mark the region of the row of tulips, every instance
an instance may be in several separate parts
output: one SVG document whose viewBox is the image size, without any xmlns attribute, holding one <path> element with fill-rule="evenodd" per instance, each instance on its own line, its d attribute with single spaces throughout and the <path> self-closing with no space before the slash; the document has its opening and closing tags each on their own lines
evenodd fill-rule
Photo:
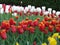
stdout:
<svg viewBox="0 0 60 45">
<path fill-rule="evenodd" d="M 56 17 L 52 18 L 52 17 L 48 17 L 48 16 L 40 16 L 40 15 L 38 15 L 36 16 L 36 15 L 32 15 L 32 16 L 26 16 L 26 17 L 22 15 L 22 16 L 19 17 L 19 16 L 16 16 L 15 17 L 11 15 L 3 15 L 3 16 L 6 16 L 1 18 L 2 21 L 0 22 L 0 37 L 2 37 L 0 38 L 2 42 L 2 39 L 3 39 L 4 42 L 3 42 L 3 45 L 6 45 L 4 43 L 7 42 L 8 45 L 10 44 L 10 45 L 15 45 L 16 41 L 18 41 L 21 45 L 43 45 L 44 44 L 47 45 L 47 44 L 43 43 L 45 41 L 46 43 L 48 43 L 47 38 L 48 38 L 48 36 L 52 35 L 53 33 L 58 32 L 59 33 L 60 32 L 60 29 L 59 29 L 60 28 L 60 19 Z M 48 45 L 57 45 L 57 43 L 55 44 L 55 42 L 51 44 Z M 50 38 L 50 41 L 52 39 L 54 41 L 56 39 Z M 8 19 L 5 19 L 5 18 L 8 18 Z M 11 42 L 12 44 L 9 43 Z M 0 15 L 1 17 L 2 15 Z M 26 18 L 26 17 L 28 17 Z M 1 38 L 3 38 L 1 39 Z M 36 44 L 36 43 L 38 43 Z M 39 17 L 39 18 L 38 17 Z M 4 19 L 3 18 L 4 18 Z M 33 44 L 34 43 L 34 44 Z M 43 43 L 43 44 L 42 43 Z M 1 45 L 2 45 L 2 44 Z M 59 45 L 59 44 L 58 45 Z"/>
<path fill-rule="evenodd" d="M 37 7 L 29 5 L 25 7 L 21 6 L 17 6 L 13 5 L 14 6 L 4 4 L 0 4 L 0 12 L 1 14 L 6 13 L 12 13 L 12 15 L 16 16 L 17 14 L 21 15 L 25 14 L 23 15 L 32 15 L 32 14 L 36 15 L 41 14 L 39 15 L 43 15 L 56 16 L 60 16 L 60 11 L 56 11 L 51 9 L 53 8 L 48 8 L 47 11 L 45 6 L 42 6 L 42 9 L 41 7 Z"/>
</svg>

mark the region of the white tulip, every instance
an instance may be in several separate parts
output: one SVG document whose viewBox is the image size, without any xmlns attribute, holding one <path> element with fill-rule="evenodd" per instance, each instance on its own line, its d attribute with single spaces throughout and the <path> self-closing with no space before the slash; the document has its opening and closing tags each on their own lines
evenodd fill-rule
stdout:
<svg viewBox="0 0 60 45">
<path fill-rule="evenodd" d="M 4 13 L 4 9 L 2 8 L 1 7 L 0 13 L 3 14 Z"/>
<path fill-rule="evenodd" d="M 57 13 L 55 12 L 57 11 L 53 10 L 53 14 Z"/>
<path fill-rule="evenodd" d="M 39 12 L 41 12 L 41 8 L 39 7 L 36 8 L 37 12 L 41 13 Z"/>
<path fill-rule="evenodd" d="M 25 7 L 25 10 L 28 11 L 30 9 L 27 7 Z"/>
<path fill-rule="evenodd" d="M 17 10 L 16 6 L 12 6 L 12 12 L 16 11 Z"/>
<path fill-rule="evenodd" d="M 48 11 L 51 12 L 52 10 L 52 8 L 48 8 Z"/>
<path fill-rule="evenodd" d="M 30 9 L 30 12 L 34 12 L 34 9 Z"/>
<path fill-rule="evenodd" d="M 17 8 L 17 12 L 20 12 L 21 11 L 19 5 Z"/>
<path fill-rule="evenodd" d="M 32 6 L 32 9 L 35 9 L 35 6 Z"/>
<path fill-rule="evenodd" d="M 10 5 L 6 5 L 5 13 L 9 13 L 9 11 Z"/>
<path fill-rule="evenodd" d="M 44 6 L 42 6 L 42 11 L 45 11 L 46 9 L 46 7 Z"/>
<path fill-rule="evenodd" d="M 28 8 L 31 9 L 31 5 L 28 5 Z"/>
<path fill-rule="evenodd" d="M 24 7 L 20 7 L 21 11 L 24 11 Z"/>
<path fill-rule="evenodd" d="M 0 4 L 0 10 L 2 8 L 2 4 Z"/>
<path fill-rule="evenodd" d="M 52 12 L 51 13 L 52 9 L 53 8 L 48 8 L 48 11 L 50 15 Z"/>
<path fill-rule="evenodd" d="M 56 14 L 58 17 L 60 15 L 60 11 L 57 11 Z"/>
</svg>

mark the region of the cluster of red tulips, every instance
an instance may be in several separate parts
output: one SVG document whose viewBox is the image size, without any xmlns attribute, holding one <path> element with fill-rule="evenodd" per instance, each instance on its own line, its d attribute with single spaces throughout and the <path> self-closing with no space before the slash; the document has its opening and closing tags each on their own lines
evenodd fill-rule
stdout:
<svg viewBox="0 0 60 45">
<path fill-rule="evenodd" d="M 46 34 L 48 34 L 48 32 L 54 32 L 52 31 L 60 32 L 60 28 L 59 30 L 60 26 L 60 20 L 56 18 L 52 18 L 47 16 L 46 15 L 42 21 L 40 21 L 40 18 L 34 19 L 36 20 L 32 20 L 28 18 L 26 18 L 26 19 L 21 21 L 20 23 L 19 21 L 17 25 L 17 22 L 12 18 L 11 18 L 8 20 L 4 20 L 1 22 L 0 29 L 0 37 L 3 39 L 7 39 L 7 32 L 11 31 L 13 33 L 19 32 L 17 33 L 22 34 L 26 31 L 29 31 L 29 33 L 34 33 L 36 29 L 35 27 L 36 27 L 42 32 Z"/>
</svg>

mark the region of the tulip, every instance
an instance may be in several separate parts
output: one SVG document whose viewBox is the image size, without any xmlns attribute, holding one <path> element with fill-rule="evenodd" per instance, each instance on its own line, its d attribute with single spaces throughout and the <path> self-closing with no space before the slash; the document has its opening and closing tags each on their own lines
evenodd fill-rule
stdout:
<svg viewBox="0 0 60 45">
<path fill-rule="evenodd" d="M 49 26 L 49 22 L 47 21 L 45 22 L 45 26 L 49 27 L 47 26 Z"/>
<path fill-rule="evenodd" d="M 19 33 L 19 34 L 23 34 L 24 32 L 23 28 L 20 26 L 19 25 L 17 29 Z"/>
<path fill-rule="evenodd" d="M 60 27 L 56 27 L 56 31 L 59 32 L 60 32 Z"/>
<path fill-rule="evenodd" d="M 9 13 L 10 5 L 6 5 L 5 12 L 5 13 Z"/>
<path fill-rule="evenodd" d="M 7 40 L 7 37 L 6 30 L 2 30 L 0 33 L 1 38 L 5 40 L 6 38 Z"/>
<path fill-rule="evenodd" d="M 35 40 L 33 43 L 33 45 L 37 45 Z"/>
<path fill-rule="evenodd" d="M 16 41 L 16 45 L 19 45 L 18 41 L 17 43 Z"/>
<path fill-rule="evenodd" d="M 13 18 L 9 18 L 11 19 L 9 21 L 10 25 L 15 25 L 16 23 Z"/>
<path fill-rule="evenodd" d="M 42 43 L 42 45 L 48 45 L 46 43 Z"/>
<path fill-rule="evenodd" d="M 49 45 L 57 45 L 57 43 L 56 39 L 52 38 L 51 39 L 49 42 Z"/>
<path fill-rule="evenodd" d="M 33 21 L 32 20 L 28 20 L 28 23 L 30 26 Z"/>
<path fill-rule="evenodd" d="M 55 33 L 51 36 L 54 38 L 57 38 L 59 34 L 60 33 Z"/>
<path fill-rule="evenodd" d="M 28 8 L 31 9 L 31 5 L 28 5 Z"/>
<path fill-rule="evenodd" d="M 37 7 L 36 10 L 39 14 L 41 12 L 41 8 L 39 7 Z"/>
<path fill-rule="evenodd" d="M 0 5 L 0 9 L 3 7 L 1 3 Z"/>
<path fill-rule="evenodd" d="M 58 35 L 58 39 L 60 39 L 60 35 Z"/>
<path fill-rule="evenodd" d="M 39 25 L 39 27 L 40 31 L 44 31 L 45 27 L 45 23 L 44 25 L 42 21 Z"/>
<path fill-rule="evenodd" d="M 51 33 L 52 32 L 54 28 L 51 24 L 50 26 L 49 24 L 48 29 Z"/>
<path fill-rule="evenodd" d="M 34 27 L 29 27 L 29 31 L 32 33 L 34 33 L 35 29 Z"/>
<path fill-rule="evenodd" d="M 11 26 L 12 31 L 11 29 L 12 33 L 15 33 L 16 31 L 16 26 L 12 25 Z"/>
<path fill-rule="evenodd" d="M 52 25 L 56 25 L 56 20 L 52 20 L 51 23 Z"/>
<path fill-rule="evenodd" d="M 1 10 L 0 13 L 3 14 L 4 13 L 4 9 L 2 7 L 0 10 Z"/>
<path fill-rule="evenodd" d="M 1 25 L 1 28 L 5 28 L 7 31 L 10 27 L 10 26 L 9 22 L 7 22 L 3 21 Z"/>
<path fill-rule="evenodd" d="M 46 34 L 48 34 L 48 30 L 46 30 L 42 31 Z"/>
<path fill-rule="evenodd" d="M 34 26 L 37 26 L 38 25 L 38 21 L 36 20 L 33 22 Z"/>
</svg>

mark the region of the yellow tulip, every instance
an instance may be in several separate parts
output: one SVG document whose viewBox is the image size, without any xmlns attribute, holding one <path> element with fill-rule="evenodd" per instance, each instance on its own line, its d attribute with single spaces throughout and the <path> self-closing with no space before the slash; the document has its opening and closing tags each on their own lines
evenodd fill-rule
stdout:
<svg viewBox="0 0 60 45">
<path fill-rule="evenodd" d="M 18 41 L 17 43 L 16 41 L 16 45 L 19 45 Z"/>
<path fill-rule="evenodd" d="M 55 33 L 51 36 L 54 38 L 57 38 L 59 34 L 60 33 Z"/>
<path fill-rule="evenodd" d="M 60 39 L 60 35 L 59 34 L 58 39 Z"/>
<path fill-rule="evenodd" d="M 48 41 L 52 40 L 51 39 L 51 37 L 48 37 Z"/>
<path fill-rule="evenodd" d="M 51 38 L 51 40 L 49 42 L 50 45 L 57 45 L 57 40 L 56 42 L 55 38 Z"/>
<path fill-rule="evenodd" d="M 48 45 L 46 43 L 42 43 L 42 45 Z"/>
</svg>

